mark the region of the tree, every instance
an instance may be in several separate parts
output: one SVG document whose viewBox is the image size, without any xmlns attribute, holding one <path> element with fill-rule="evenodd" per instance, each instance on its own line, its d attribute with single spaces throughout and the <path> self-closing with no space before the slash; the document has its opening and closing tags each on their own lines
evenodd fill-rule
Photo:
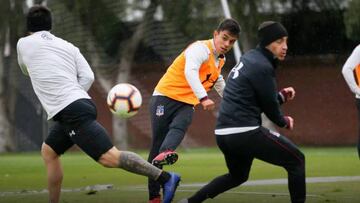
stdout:
<svg viewBox="0 0 360 203">
<path fill-rule="evenodd" d="M 10 8 L 10 1 L 5 1 L 1 7 L 0 14 L 0 71 L 0 152 L 7 151 L 10 145 L 11 147 L 11 140 L 9 140 L 10 130 L 10 123 L 8 117 L 6 96 L 7 94 L 7 74 L 8 70 L 4 70 L 8 67 L 4 63 L 5 58 L 8 54 L 8 53 L 4 53 L 5 46 L 9 46 L 9 24 L 8 19 Z M 8 52 L 8 48 L 7 51 Z"/>
<path fill-rule="evenodd" d="M 360 12 L 359 14 L 360 6 L 360 1 L 356 0 L 351 0 L 349 4 L 347 9 L 344 14 L 344 21 L 346 29 L 346 36 L 353 40 L 360 41 Z"/>
<path fill-rule="evenodd" d="M 17 65 L 16 60 L 16 46 L 17 40 L 22 33 L 23 19 L 23 9 L 24 1 L 7 0 L 1 3 L 3 4 L 0 8 L 0 80 L 0 147 L 0 151 L 12 151 L 16 149 L 16 145 L 14 138 L 15 129 L 12 127 L 15 122 L 14 111 L 15 111 L 16 89 L 17 80 L 13 80 L 13 77 L 16 71 L 10 71 Z"/>
<path fill-rule="evenodd" d="M 257 27 L 259 23 L 265 20 L 271 19 L 275 21 L 280 21 L 279 14 L 277 14 L 275 10 L 275 6 L 276 2 L 282 2 L 281 0 L 277 1 L 272 1 L 265 3 L 261 0 L 230 0 L 229 2 L 234 18 L 236 18 L 241 26 L 240 44 L 243 50 L 246 51 L 256 46 L 257 38 Z M 267 10 L 261 9 L 268 6 Z"/>
<path fill-rule="evenodd" d="M 104 0 L 100 1 L 94 0 L 87 1 L 83 0 L 73 1 L 49 2 L 49 6 L 53 8 L 55 16 L 61 16 L 72 19 L 66 23 L 59 21 L 54 24 L 59 27 L 53 31 L 66 39 L 74 43 L 81 48 L 87 57 L 96 75 L 96 79 L 98 80 L 105 92 L 108 92 L 112 86 L 119 83 L 128 81 L 135 55 L 140 43 L 143 39 L 145 30 L 150 25 L 154 18 L 154 14 L 158 4 L 158 0 L 150 0 L 148 6 L 141 6 L 142 1 L 135 1 L 133 5 L 140 5 L 136 8 L 143 13 L 143 19 L 133 23 L 124 21 L 119 14 L 119 10 L 124 12 L 126 5 L 122 2 L 111 0 Z M 122 149 L 127 148 L 127 127 L 126 120 L 113 119 L 114 144 Z M 135 26 L 131 31 L 129 26 L 135 23 Z M 67 31 L 71 27 L 71 33 Z"/>
<path fill-rule="evenodd" d="M 290 45 L 292 45 L 293 39 L 295 39 L 299 42 L 306 42 L 312 39 L 312 36 L 308 34 L 317 32 L 312 25 L 316 23 L 326 27 L 331 22 L 333 26 L 342 27 L 339 21 L 341 16 L 343 0 L 274 0 L 270 1 L 264 0 L 229 0 L 230 7 L 233 15 L 239 22 L 242 28 L 242 33 L 240 37 L 242 47 L 245 51 L 256 46 L 257 38 L 257 27 L 262 21 L 269 20 L 282 22 L 288 29 L 290 36 Z M 330 50 L 324 41 L 315 45 L 317 49 Z M 306 45 L 302 43 L 297 43 L 296 46 L 290 46 L 291 47 L 301 47 Z M 342 37 L 334 35 L 334 38 L 339 39 L 337 43 L 341 43 Z M 311 16 L 316 16 L 319 15 L 323 20 L 311 18 Z M 302 34 L 307 32 L 307 35 Z M 315 49 L 309 49 L 312 50 L 317 50 Z"/>
</svg>

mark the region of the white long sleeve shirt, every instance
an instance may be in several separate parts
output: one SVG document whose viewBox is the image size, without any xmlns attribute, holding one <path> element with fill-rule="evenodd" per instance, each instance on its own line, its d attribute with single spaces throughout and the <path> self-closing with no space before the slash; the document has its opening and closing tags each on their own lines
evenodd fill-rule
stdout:
<svg viewBox="0 0 360 203">
<path fill-rule="evenodd" d="M 345 63 L 342 69 L 342 73 L 344 77 L 344 78 L 348 85 L 351 91 L 355 94 L 356 98 L 360 98 L 360 88 L 357 84 L 355 80 L 354 74 L 354 70 L 359 64 L 360 66 L 360 45 L 358 45 L 353 51 Z"/>
<path fill-rule="evenodd" d="M 19 39 L 17 44 L 18 62 L 23 73 L 30 77 L 33 88 L 43 107 L 48 115 L 48 119 L 50 119 L 67 106 L 78 99 L 86 98 L 90 98 L 87 92 L 91 86 L 94 80 L 94 75 L 88 63 L 79 50 L 79 49 L 72 44 L 62 39 L 55 36 L 47 31 L 40 31 Z"/>
</svg>

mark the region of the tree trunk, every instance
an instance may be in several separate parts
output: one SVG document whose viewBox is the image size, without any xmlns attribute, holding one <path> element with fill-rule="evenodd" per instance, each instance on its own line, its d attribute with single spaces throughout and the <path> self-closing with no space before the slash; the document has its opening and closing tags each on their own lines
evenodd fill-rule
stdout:
<svg viewBox="0 0 360 203">
<path fill-rule="evenodd" d="M 150 5 L 146 10 L 144 16 L 143 21 L 137 26 L 135 31 L 131 38 L 121 49 L 120 56 L 119 55 L 120 60 L 120 64 L 118 66 L 118 72 L 116 80 L 116 84 L 124 82 L 128 82 L 131 72 L 132 63 L 139 44 L 144 37 L 144 33 L 147 25 L 154 19 L 154 14 L 158 5 L 158 0 L 152 0 Z M 124 119 L 113 119 L 114 144 L 121 149 L 128 149 L 128 138 L 127 121 Z"/>
<path fill-rule="evenodd" d="M 7 96 L 7 80 L 8 77 L 6 73 L 9 72 L 4 69 L 10 67 L 6 66 L 5 67 L 4 54 L 4 49 L 5 45 L 10 47 L 9 42 L 9 27 L 6 31 L 2 33 L 2 36 L 5 36 L 1 39 L 0 48 L 0 152 L 13 151 L 15 148 L 14 142 L 12 140 L 10 134 L 10 124 L 8 116 L 8 112 L 6 110 L 8 102 L 6 102 Z M 7 55 L 10 53 L 6 53 Z"/>
<path fill-rule="evenodd" d="M 92 52 L 90 53 L 91 59 L 91 64 L 95 71 L 97 81 L 99 82 L 103 89 L 107 92 L 116 84 L 124 82 L 128 82 L 131 71 L 132 64 L 137 48 L 139 44 L 143 38 L 145 26 L 152 20 L 158 4 L 157 0 L 151 0 L 149 7 L 145 10 L 144 20 L 140 22 L 131 38 L 124 44 L 121 45 L 119 54 L 117 58 L 120 63 L 116 65 L 118 68 L 116 70 L 117 74 L 111 80 L 107 74 L 103 75 L 100 70 L 102 66 L 100 63 L 100 57 L 97 53 L 99 51 L 105 52 L 103 50 L 99 50 L 101 46 L 97 46 L 96 40 L 87 40 L 88 46 L 92 47 L 92 50 L 97 50 L 96 53 Z M 124 119 L 118 119 L 114 117 L 113 120 L 113 131 L 114 145 L 121 149 L 126 149 L 128 146 L 128 140 L 127 121 Z M 81 21 L 80 16 L 74 13 L 70 10 L 71 16 L 77 20 Z M 91 33 L 91 31 L 87 29 L 87 25 L 84 25 L 81 29 Z M 81 22 L 84 24 L 85 22 Z"/>
<path fill-rule="evenodd" d="M 6 106 L 5 103 L 7 103 L 3 100 L 5 100 L 3 96 L 0 96 L 0 152 L 14 151 L 15 149 L 14 143 L 12 141 L 10 134 L 10 124 L 6 115 L 7 115 L 5 107 Z"/>
</svg>

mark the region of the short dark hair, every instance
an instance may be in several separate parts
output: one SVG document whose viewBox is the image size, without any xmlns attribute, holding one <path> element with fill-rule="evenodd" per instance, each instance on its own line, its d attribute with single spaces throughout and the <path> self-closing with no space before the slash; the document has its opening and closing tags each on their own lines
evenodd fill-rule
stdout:
<svg viewBox="0 0 360 203">
<path fill-rule="evenodd" d="M 230 18 L 223 20 L 218 26 L 216 30 L 218 31 L 218 32 L 226 30 L 230 32 L 231 34 L 236 36 L 239 37 L 241 30 L 239 23 L 235 20 L 231 18 Z"/>
<path fill-rule="evenodd" d="M 51 12 L 47 7 L 40 5 L 35 5 L 29 9 L 27 16 L 27 30 L 30 32 L 35 32 L 44 30 L 48 31 L 51 30 L 52 26 L 52 16 Z"/>
</svg>

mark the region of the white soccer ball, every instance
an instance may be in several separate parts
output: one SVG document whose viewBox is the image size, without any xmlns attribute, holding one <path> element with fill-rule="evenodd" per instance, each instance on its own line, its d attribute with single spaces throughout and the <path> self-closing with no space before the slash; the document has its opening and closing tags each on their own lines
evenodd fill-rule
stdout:
<svg viewBox="0 0 360 203">
<path fill-rule="evenodd" d="M 133 116 L 137 113 L 141 106 L 142 102 L 142 97 L 140 91 L 134 86 L 130 84 L 126 83 L 122 83 L 115 85 L 108 93 L 107 99 L 107 103 L 110 110 L 113 114 L 121 118 L 129 118 Z"/>
</svg>

